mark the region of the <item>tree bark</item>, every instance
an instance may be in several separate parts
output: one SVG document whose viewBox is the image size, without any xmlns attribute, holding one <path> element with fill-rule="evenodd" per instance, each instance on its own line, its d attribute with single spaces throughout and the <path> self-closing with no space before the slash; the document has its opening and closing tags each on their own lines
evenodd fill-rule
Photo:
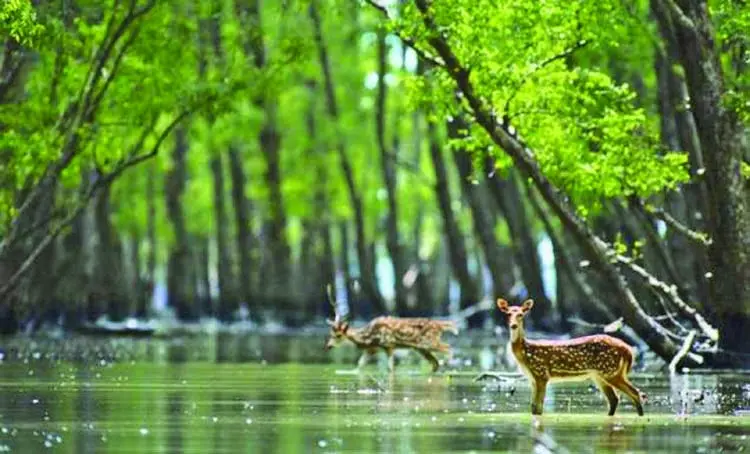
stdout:
<svg viewBox="0 0 750 454">
<path fill-rule="evenodd" d="M 264 176 L 269 192 L 269 208 L 268 219 L 265 223 L 268 245 L 268 261 L 267 280 L 264 284 L 264 297 L 268 303 L 276 307 L 281 307 L 288 311 L 293 311 L 293 296 L 289 293 L 291 252 L 287 237 L 287 220 L 282 188 L 280 145 L 281 138 L 277 123 L 277 100 L 267 93 L 261 93 L 252 101 L 257 107 L 263 110 L 265 115 L 264 123 L 258 137 L 261 150 L 265 159 L 266 169 Z M 251 63 L 257 68 L 262 69 L 267 66 L 267 55 L 263 37 L 260 0 L 237 0 L 236 9 L 240 15 L 241 21 L 246 28 L 245 49 Z"/>
<path fill-rule="evenodd" d="M 229 150 L 231 183 L 233 187 L 231 191 L 235 217 L 237 254 L 239 261 L 239 269 L 238 290 L 240 299 L 248 305 L 251 319 L 257 322 L 261 320 L 261 307 L 255 292 L 255 270 L 253 258 L 257 251 L 253 239 L 251 224 L 252 213 L 250 201 L 245 193 L 246 184 L 246 178 L 239 150 L 233 146 Z"/>
<path fill-rule="evenodd" d="M 475 120 L 488 134 L 491 140 L 509 155 L 523 176 L 531 179 L 546 201 L 565 226 L 575 237 L 585 252 L 594 262 L 620 301 L 624 319 L 644 340 L 654 352 L 663 358 L 672 358 L 677 352 L 679 348 L 669 337 L 664 327 L 645 313 L 631 291 L 626 280 L 609 258 L 613 251 L 609 246 L 596 236 L 578 215 L 565 196 L 543 174 L 533 154 L 518 138 L 507 130 L 507 125 L 499 123 L 490 106 L 475 93 L 468 71 L 457 58 L 443 35 L 438 30 L 427 0 L 415 0 L 423 22 L 429 32 L 428 42 L 443 61 L 445 70 L 456 83 L 470 107 Z"/>
<path fill-rule="evenodd" d="M 97 258 L 97 272 L 95 278 L 96 282 L 95 286 L 99 289 L 97 296 L 106 305 L 108 316 L 114 321 L 122 321 L 130 313 L 125 300 L 123 276 L 121 246 L 117 235 L 112 226 L 110 218 L 110 192 L 109 187 L 105 187 L 99 193 L 95 202 L 95 217 L 98 241 L 96 250 Z"/>
<path fill-rule="evenodd" d="M 388 150 L 385 128 L 387 97 L 385 78 L 388 70 L 387 65 L 387 57 L 386 32 L 381 26 L 378 30 L 378 43 L 377 47 L 378 63 L 378 85 L 375 116 L 376 122 L 376 135 L 381 163 L 381 168 L 387 196 L 388 210 L 386 221 L 386 242 L 393 267 L 394 275 L 395 305 L 397 314 L 401 315 L 407 312 L 405 288 L 401 283 L 406 272 L 406 264 L 398 228 L 398 224 L 397 174 L 397 170 L 394 164 L 398 151 L 397 147 Z M 393 134 L 397 138 L 398 131 L 394 129 Z"/>
<path fill-rule="evenodd" d="M 430 154 L 435 172 L 436 180 L 434 188 L 443 223 L 443 230 L 448 246 L 448 250 L 452 271 L 461 288 L 460 308 L 464 309 L 477 303 L 480 299 L 479 288 L 469 272 L 468 261 L 468 256 L 462 233 L 453 212 L 447 172 L 441 148 L 434 123 L 429 120 L 427 125 L 428 133 Z M 474 317 L 468 321 L 470 327 L 477 327 L 480 321 L 478 317 Z"/>
<path fill-rule="evenodd" d="M 344 176 L 350 203 L 354 212 L 356 249 L 360 272 L 361 285 L 365 297 L 377 313 L 384 313 L 388 312 L 377 285 L 375 271 L 372 266 L 372 260 L 365 232 L 364 208 L 360 193 L 355 182 L 354 171 L 345 148 L 345 144 L 341 132 L 336 134 L 337 140 L 336 149 Z M 339 128 L 339 109 L 335 94 L 333 81 L 328 54 L 323 34 L 316 0 L 311 0 L 309 12 L 314 28 L 315 41 L 317 46 L 319 61 L 323 75 L 328 114 L 334 124 Z"/>
<path fill-rule="evenodd" d="M 493 218 L 488 210 L 488 206 L 482 198 L 482 189 L 486 188 L 486 182 L 474 184 L 473 180 L 473 169 L 471 157 L 465 149 L 454 149 L 452 154 L 459 173 L 459 177 L 463 194 L 467 201 L 471 210 L 475 234 L 481 244 L 484 255 L 485 261 L 492 277 L 494 295 L 508 295 L 513 284 L 512 279 L 512 273 L 508 273 L 502 250 L 495 233 Z M 465 137 L 468 126 L 461 118 L 457 117 L 447 123 L 449 138 L 458 139 Z M 481 323 L 487 313 L 481 312 L 474 316 L 477 324 Z"/>
<path fill-rule="evenodd" d="M 488 160 L 486 164 L 490 190 L 496 203 L 507 223 L 511 239 L 511 245 L 515 261 L 519 268 L 528 297 L 533 298 L 535 302 L 534 310 L 529 315 L 532 325 L 549 331 L 553 327 L 551 303 L 545 293 L 542 279 L 540 262 L 537 251 L 537 246 L 518 186 L 514 172 L 510 170 L 507 177 L 503 178 L 494 170 L 494 160 Z"/>
<path fill-rule="evenodd" d="M 175 132 L 175 144 L 172 154 L 172 167 L 166 176 L 165 187 L 167 214 L 174 231 L 174 243 L 170 252 L 168 262 L 168 279 L 167 283 L 168 299 L 168 305 L 174 308 L 176 315 L 180 320 L 187 321 L 197 320 L 200 314 L 195 304 L 193 290 L 194 275 L 191 264 L 191 254 L 182 206 L 182 202 L 186 181 L 186 155 L 188 151 L 187 133 L 184 127 L 178 127 Z"/>
<path fill-rule="evenodd" d="M 317 143 L 316 102 L 317 98 L 314 81 L 310 80 L 306 83 L 309 89 L 309 103 L 306 115 L 306 128 L 310 145 L 307 152 L 313 162 L 316 181 L 314 191 L 313 209 L 317 216 L 317 220 L 311 226 L 320 243 L 320 247 L 316 248 L 317 253 L 315 257 L 317 269 L 319 270 L 318 279 L 310 290 L 313 302 L 311 315 L 315 317 L 327 315 L 327 306 L 326 285 L 335 283 L 336 275 L 333 246 L 331 234 L 331 216 L 327 182 L 329 181 L 329 174 L 324 161 L 325 154 L 321 152 L 320 148 Z"/>
<path fill-rule="evenodd" d="M 678 3 L 659 1 L 656 8 L 670 19 L 675 27 L 681 62 L 685 72 L 692 110 L 704 156 L 706 186 L 708 198 L 708 225 L 712 242 L 708 249 L 708 256 L 712 274 L 709 284 L 712 305 L 718 317 L 720 334 L 719 346 L 724 350 L 744 352 L 743 359 L 735 359 L 744 364 L 750 363 L 750 308 L 750 213 L 741 170 L 741 163 L 747 148 L 745 141 L 745 128 L 735 111 L 728 110 L 723 102 L 725 83 L 718 51 L 715 44 L 716 38 L 706 2 L 702 0 L 685 0 Z"/>
<path fill-rule="evenodd" d="M 217 316 L 220 321 L 227 322 L 232 321 L 235 313 L 238 308 L 238 304 L 233 276 L 233 265 L 229 246 L 230 238 L 228 227 L 228 219 L 225 198 L 223 158 L 221 153 L 215 153 L 210 163 L 213 185 L 214 216 L 217 253 L 217 263 L 218 285 L 219 286 Z"/>
<path fill-rule="evenodd" d="M 148 249 L 146 261 L 145 294 L 145 307 L 139 307 L 135 315 L 140 318 L 144 318 L 148 316 L 148 309 L 151 305 L 154 290 L 156 283 L 157 244 L 156 233 L 156 177 L 153 162 L 147 166 L 146 196 L 147 212 L 147 218 L 146 237 L 148 245 Z"/>
</svg>

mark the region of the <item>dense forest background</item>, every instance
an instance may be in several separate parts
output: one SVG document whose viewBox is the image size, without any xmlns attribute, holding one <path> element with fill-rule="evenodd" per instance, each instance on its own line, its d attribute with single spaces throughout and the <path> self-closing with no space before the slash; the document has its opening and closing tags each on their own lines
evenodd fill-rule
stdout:
<svg viewBox="0 0 750 454">
<path fill-rule="evenodd" d="M 148 318 L 167 309 L 185 323 L 213 316 L 222 321 L 280 322 L 291 327 L 322 320 L 329 312 L 324 286 L 331 281 L 356 318 L 388 313 L 404 316 L 466 314 L 471 327 L 487 326 L 497 314 L 469 309 L 484 299 L 534 297 L 533 328 L 566 332 L 583 323 L 605 324 L 620 318 L 660 356 L 671 359 L 685 345 L 690 364 L 747 363 L 750 357 L 750 215 L 748 203 L 750 92 L 750 7 L 741 0 L 609 0 L 600 2 L 453 0 L 376 1 L 332 0 L 6 0 L 0 7 L 0 312 L 4 333 L 55 322 L 72 328 L 105 316 L 117 322 L 130 317 Z"/>
</svg>

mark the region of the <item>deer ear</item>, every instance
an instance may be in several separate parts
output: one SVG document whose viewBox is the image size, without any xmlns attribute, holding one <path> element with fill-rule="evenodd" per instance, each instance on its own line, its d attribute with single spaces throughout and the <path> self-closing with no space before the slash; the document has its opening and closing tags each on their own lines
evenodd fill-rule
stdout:
<svg viewBox="0 0 750 454">
<path fill-rule="evenodd" d="M 522 307 L 523 312 L 527 312 L 533 308 L 534 303 L 532 299 L 527 299 L 527 300 L 523 302 L 521 307 Z"/>
<path fill-rule="evenodd" d="M 327 319 L 326 320 L 327 324 L 332 327 L 335 326 L 335 322 L 333 320 Z"/>
<path fill-rule="evenodd" d="M 508 303 L 505 299 L 499 298 L 497 301 L 497 306 L 501 312 L 506 313 L 508 313 L 508 309 L 509 307 Z"/>
<path fill-rule="evenodd" d="M 348 330 L 349 326 L 348 322 L 344 322 L 341 326 L 341 332 L 345 334 Z"/>
</svg>

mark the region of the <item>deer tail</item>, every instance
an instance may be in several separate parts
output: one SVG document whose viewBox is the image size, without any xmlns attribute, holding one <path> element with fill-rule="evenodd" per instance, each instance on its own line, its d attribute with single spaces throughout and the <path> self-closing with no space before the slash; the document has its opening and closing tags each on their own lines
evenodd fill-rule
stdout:
<svg viewBox="0 0 750 454">
<path fill-rule="evenodd" d="M 440 325 L 443 330 L 443 331 L 447 331 L 452 333 L 456 335 L 458 334 L 458 328 L 455 322 L 453 321 L 442 321 L 441 320 Z"/>
<path fill-rule="evenodd" d="M 628 349 L 627 354 L 623 355 L 622 361 L 623 367 L 623 372 L 628 373 L 630 373 L 632 369 L 634 361 L 634 353 L 632 349 Z"/>
</svg>

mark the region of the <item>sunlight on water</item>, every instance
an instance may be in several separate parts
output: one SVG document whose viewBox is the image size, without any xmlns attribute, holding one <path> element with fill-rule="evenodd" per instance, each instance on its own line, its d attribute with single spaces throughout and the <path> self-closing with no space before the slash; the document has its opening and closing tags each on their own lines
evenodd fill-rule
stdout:
<svg viewBox="0 0 750 454">
<path fill-rule="evenodd" d="M 604 399 L 588 384 L 566 384 L 550 388 L 543 418 L 532 418 L 528 411 L 530 389 L 524 380 L 474 382 L 475 370 L 464 369 L 429 375 L 427 365 L 407 357 L 392 377 L 375 363 L 359 374 L 352 372 L 352 361 L 326 365 L 321 354 L 317 364 L 289 363 L 289 357 L 308 357 L 304 346 L 322 346 L 308 338 L 299 344 L 282 339 L 227 339 L 205 343 L 205 339 L 150 342 L 143 341 L 121 342 L 118 349 L 130 352 L 119 357 L 102 344 L 88 353 L 53 354 L 66 351 L 64 345 L 50 351 L 43 345 L 7 350 L 0 366 L 0 452 L 122 453 L 347 452 L 457 452 L 486 451 L 511 452 L 730 452 L 750 449 L 749 376 L 736 374 L 679 376 L 670 381 L 665 375 L 635 375 L 633 382 L 649 395 L 645 418 L 637 418 L 630 403 L 623 400 L 615 418 L 607 417 Z M 270 341 L 283 346 L 286 353 L 273 356 Z"/>
</svg>

